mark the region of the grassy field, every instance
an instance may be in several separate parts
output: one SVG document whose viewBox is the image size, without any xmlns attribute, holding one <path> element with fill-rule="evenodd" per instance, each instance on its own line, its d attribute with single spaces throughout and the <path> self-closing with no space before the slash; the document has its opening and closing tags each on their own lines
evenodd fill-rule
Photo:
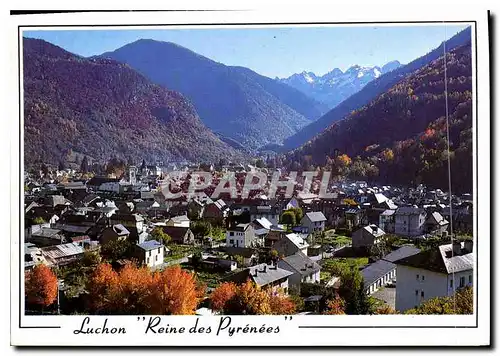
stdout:
<svg viewBox="0 0 500 356">
<path fill-rule="evenodd" d="M 319 238 L 315 241 L 320 244 L 322 240 L 324 245 L 328 244 L 336 246 L 340 246 L 344 245 L 351 244 L 352 240 L 350 237 L 342 235 L 336 234 L 334 229 L 329 230 L 325 231 L 325 235 L 323 239 Z"/>
<path fill-rule="evenodd" d="M 333 258 L 323 259 L 321 265 L 322 263 L 322 271 L 330 273 L 331 276 L 340 276 L 346 271 L 352 268 L 360 270 L 359 269 L 369 263 L 367 257 L 360 257 L 358 258 Z"/>
<path fill-rule="evenodd" d="M 196 246 L 188 245 L 182 245 L 172 244 L 167 246 L 170 251 L 170 254 L 164 258 L 164 262 L 168 262 L 176 260 L 198 252 L 202 252 L 202 248 Z"/>
</svg>

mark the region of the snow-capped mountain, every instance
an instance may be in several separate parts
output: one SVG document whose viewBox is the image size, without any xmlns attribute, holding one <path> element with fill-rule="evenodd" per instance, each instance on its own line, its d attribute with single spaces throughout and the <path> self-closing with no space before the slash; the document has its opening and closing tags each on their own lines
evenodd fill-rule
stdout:
<svg viewBox="0 0 500 356">
<path fill-rule="evenodd" d="M 340 69 L 336 68 L 322 76 L 318 76 L 314 73 L 305 71 L 301 73 L 294 74 L 287 78 L 275 78 L 280 82 L 285 83 L 299 90 L 318 101 L 322 102 L 330 108 L 334 107 L 347 98 L 362 89 L 368 83 L 374 79 L 401 66 L 400 62 L 396 60 L 388 63 L 383 66 L 365 67 L 357 65 L 353 65 L 344 72 Z"/>
</svg>

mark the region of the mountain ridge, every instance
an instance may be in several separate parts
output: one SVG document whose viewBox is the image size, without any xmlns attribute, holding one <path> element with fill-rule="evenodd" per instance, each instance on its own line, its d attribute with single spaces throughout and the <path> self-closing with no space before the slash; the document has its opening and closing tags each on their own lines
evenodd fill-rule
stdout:
<svg viewBox="0 0 500 356">
<path fill-rule="evenodd" d="M 319 101 L 324 103 L 331 109 L 347 98 L 360 90 L 367 84 L 381 75 L 397 68 L 402 65 L 399 61 L 395 60 L 389 62 L 382 66 L 369 66 L 353 65 L 344 71 L 338 68 L 335 68 L 321 76 L 311 71 L 304 71 L 300 73 L 296 73 L 286 78 L 277 78 L 276 80 L 289 85 L 301 91 L 305 94 Z"/>
<path fill-rule="evenodd" d="M 25 160 L 28 165 L 37 162 L 57 163 L 64 160 L 66 152 L 73 150 L 105 162 L 112 157 L 138 161 L 145 159 L 149 161 L 185 159 L 189 161 L 214 160 L 220 157 L 242 157 L 242 155 L 224 143 L 201 122 L 191 103 L 179 93 L 154 84 L 128 66 L 110 59 L 81 57 L 43 40 L 23 38 L 24 113 L 25 137 Z"/>
<path fill-rule="evenodd" d="M 440 45 L 430 52 L 403 66 L 389 72 L 370 82 L 362 89 L 348 98 L 317 120 L 313 122 L 295 134 L 287 138 L 281 148 L 282 152 L 293 150 L 306 143 L 335 122 L 344 118 L 354 110 L 358 109 L 367 104 L 377 96 L 386 91 L 409 74 L 436 59 L 440 57 L 443 52 L 443 42 Z M 470 41 L 471 39 L 471 28 L 468 27 L 445 41 L 447 52 Z"/>
<path fill-rule="evenodd" d="M 209 128 L 220 134 L 237 141 L 252 150 L 268 144 L 282 143 L 284 139 L 293 134 L 313 120 L 318 118 L 328 109 L 322 104 L 317 102 L 295 89 L 254 72 L 248 68 L 235 66 L 227 66 L 212 60 L 177 44 L 147 39 L 141 39 L 99 56 L 103 58 L 111 58 L 129 65 L 155 83 L 180 92 L 192 101 L 202 120 Z"/>
</svg>

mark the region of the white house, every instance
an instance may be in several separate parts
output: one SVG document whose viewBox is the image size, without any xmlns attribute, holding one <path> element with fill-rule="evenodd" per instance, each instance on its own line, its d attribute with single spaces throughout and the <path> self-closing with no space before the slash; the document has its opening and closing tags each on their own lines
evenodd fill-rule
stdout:
<svg viewBox="0 0 500 356">
<path fill-rule="evenodd" d="M 164 260 L 164 248 L 163 244 L 155 240 L 150 240 L 144 242 L 140 244 L 135 245 L 136 247 L 136 256 L 138 257 L 139 261 L 150 267 L 155 267 L 162 264 Z"/>
<path fill-rule="evenodd" d="M 454 241 L 454 244 L 441 245 L 434 249 L 421 252 L 415 255 L 398 260 L 394 262 L 397 266 L 396 306 L 396 310 L 403 311 L 413 308 L 421 304 L 422 302 L 435 297 L 450 296 L 454 294 L 457 289 L 473 285 L 473 241 L 462 242 Z"/>
<path fill-rule="evenodd" d="M 245 224 L 241 223 L 228 229 L 226 233 L 226 246 L 231 247 L 251 247 L 255 239 L 255 232 L 253 226 L 250 224 Z"/>
<path fill-rule="evenodd" d="M 301 226 L 305 228 L 305 230 L 309 233 L 320 232 L 324 231 L 325 227 L 325 224 L 327 220 L 323 213 L 319 211 L 315 212 L 309 212 L 305 214 L 301 221 Z"/>
<path fill-rule="evenodd" d="M 263 263 L 245 269 L 228 277 L 228 281 L 231 281 L 237 284 L 245 283 L 249 279 L 261 288 L 275 292 L 279 290 L 288 295 L 289 283 L 289 277 L 294 273 L 279 267 L 276 264 L 270 265 Z"/>
<path fill-rule="evenodd" d="M 179 227 L 184 227 L 189 228 L 190 226 L 190 219 L 186 216 L 188 215 L 183 215 L 179 216 L 175 216 L 171 218 L 166 222 L 166 226 Z"/>
<path fill-rule="evenodd" d="M 416 237 L 421 236 L 425 233 L 425 229 L 426 213 L 424 209 L 415 207 L 399 207 L 394 214 L 395 228 L 395 234 L 403 236 L 412 237 Z"/>
<path fill-rule="evenodd" d="M 381 259 L 369 265 L 362 269 L 361 273 L 363 277 L 365 291 L 367 294 L 371 294 L 375 292 L 380 288 L 394 281 L 397 276 L 397 267 L 394 261 L 410 256 L 414 255 L 420 252 L 419 249 L 411 245 L 406 245 L 386 255 Z"/>
<path fill-rule="evenodd" d="M 361 228 L 355 231 L 352 235 L 352 247 L 370 247 L 376 245 L 380 243 L 380 238 L 384 236 L 385 232 L 376 225 L 372 224 Z"/>
<path fill-rule="evenodd" d="M 300 283 L 320 283 L 320 271 L 321 267 L 302 252 L 298 252 L 294 254 L 283 258 L 278 261 L 278 267 L 294 273 L 288 277 L 289 288 L 293 288 L 296 292 L 300 291 Z"/>
<path fill-rule="evenodd" d="M 309 245 L 305 239 L 306 235 L 302 235 L 295 233 L 287 234 L 273 244 L 272 248 L 276 250 L 280 255 L 289 256 L 299 252 L 304 253 L 307 257 L 307 253 Z"/>
</svg>

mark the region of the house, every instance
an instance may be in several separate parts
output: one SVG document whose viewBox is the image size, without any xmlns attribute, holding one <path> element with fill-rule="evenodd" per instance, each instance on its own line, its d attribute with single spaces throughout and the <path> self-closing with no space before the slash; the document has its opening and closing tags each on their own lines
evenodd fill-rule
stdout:
<svg viewBox="0 0 500 356">
<path fill-rule="evenodd" d="M 394 233 L 394 228 L 395 230 L 394 223 L 394 216 L 395 210 L 386 209 L 379 216 L 379 224 L 378 222 L 379 227 L 387 233 Z"/>
<path fill-rule="evenodd" d="M 84 243 L 76 242 L 69 243 L 51 246 L 43 247 L 41 249 L 42 254 L 44 258 L 49 266 L 61 266 L 69 264 L 74 262 L 78 260 L 83 257 L 85 250 Z"/>
<path fill-rule="evenodd" d="M 301 283 L 320 283 L 320 266 L 305 254 L 299 251 L 292 255 L 287 256 L 277 262 L 278 267 L 289 271 L 293 273 L 288 279 L 289 288 L 299 292 Z"/>
<path fill-rule="evenodd" d="M 352 247 L 356 248 L 357 247 L 372 247 L 380 242 L 380 238 L 385 235 L 385 232 L 376 225 L 372 224 L 361 228 L 355 231 L 352 235 Z"/>
<path fill-rule="evenodd" d="M 32 243 L 25 243 L 24 246 L 24 258 L 25 270 L 29 270 L 31 269 L 38 264 L 43 263 L 47 263 L 42 253 L 41 249 L 37 247 Z"/>
<path fill-rule="evenodd" d="M 229 256 L 233 257 L 237 256 L 241 256 L 243 259 L 242 263 L 244 267 L 249 267 L 253 265 L 257 259 L 258 256 L 255 250 L 251 248 L 235 247 L 225 247 L 224 250 Z"/>
<path fill-rule="evenodd" d="M 349 230 L 357 227 L 360 225 L 363 218 L 363 213 L 361 209 L 357 208 L 349 208 L 351 209 L 347 209 L 344 213 L 345 224 Z"/>
<path fill-rule="evenodd" d="M 255 231 L 252 225 L 248 223 L 249 224 L 238 224 L 228 229 L 226 233 L 226 246 L 237 247 L 251 247 L 254 245 L 255 237 Z"/>
<path fill-rule="evenodd" d="M 449 223 L 439 212 L 434 212 L 430 214 L 425 222 L 425 232 L 430 234 L 441 235 L 447 231 Z"/>
<path fill-rule="evenodd" d="M 422 236 L 425 232 L 424 227 L 425 229 L 426 213 L 423 208 L 411 207 L 401 207 L 396 210 L 394 215 L 395 227 L 395 234 L 408 237 L 417 237 Z"/>
<path fill-rule="evenodd" d="M 396 305 L 396 310 L 403 312 L 419 305 L 424 301 L 437 297 L 450 296 L 454 294 L 457 289 L 467 286 L 473 286 L 473 267 L 474 263 L 473 246 L 473 240 L 468 240 L 464 242 L 455 241 L 451 244 L 442 245 L 405 258 L 399 259 L 394 262 L 397 266 Z"/>
<path fill-rule="evenodd" d="M 130 231 L 124 226 L 121 224 L 115 224 L 115 225 L 108 227 L 105 228 L 102 232 L 100 239 L 100 243 L 102 244 L 106 244 L 111 241 L 124 240 L 128 239 L 130 235 Z"/>
<path fill-rule="evenodd" d="M 114 187 L 113 183 L 118 183 L 120 180 L 116 178 L 111 178 L 99 176 L 94 176 L 87 182 L 86 186 L 94 191 L 94 192 L 100 189 L 101 186 L 104 185 L 104 187 L 108 187 L 107 183 L 111 183 Z"/>
<path fill-rule="evenodd" d="M 203 212 L 203 218 L 217 223 L 223 223 L 224 219 L 228 216 L 229 208 L 226 204 L 222 199 L 219 199 L 214 202 L 207 204 Z"/>
<path fill-rule="evenodd" d="M 361 272 L 364 282 L 364 286 L 366 294 L 371 294 L 375 292 L 380 288 L 394 281 L 397 276 L 397 265 L 393 262 L 399 259 L 418 254 L 421 250 L 411 245 L 406 245 L 388 254 L 381 259 L 365 267 Z"/>
<path fill-rule="evenodd" d="M 163 264 L 164 260 L 164 248 L 163 244 L 155 240 L 150 240 L 144 242 L 140 244 L 135 245 L 135 249 L 134 254 L 138 258 L 139 262 L 144 264 L 150 267 L 155 267 Z"/>
<path fill-rule="evenodd" d="M 279 222 L 279 209 L 277 206 L 265 205 L 254 205 L 250 207 L 250 221 L 253 221 L 257 219 L 264 218 L 270 221 L 272 224 L 277 225 Z"/>
<path fill-rule="evenodd" d="M 300 208 L 300 205 L 298 201 L 294 196 L 286 205 L 284 210 L 287 210 L 296 208 Z"/>
<path fill-rule="evenodd" d="M 121 224 L 129 230 L 130 234 L 130 239 L 140 243 L 144 242 L 145 238 L 147 237 L 147 233 L 145 231 L 144 218 L 138 214 L 113 214 L 109 219 L 109 223 L 112 225 L 116 225 Z"/>
<path fill-rule="evenodd" d="M 178 244 L 192 244 L 194 241 L 194 235 L 192 231 L 191 231 L 189 227 L 181 226 L 161 226 L 162 230 L 171 237 L 171 242 Z"/>
<path fill-rule="evenodd" d="M 46 246 L 57 245 L 62 244 L 67 242 L 67 240 L 60 229 L 58 229 L 47 227 L 43 227 L 39 225 L 34 225 L 31 229 L 31 233 L 28 239 L 29 241 L 37 246 Z"/>
<path fill-rule="evenodd" d="M 253 282 L 258 286 L 265 290 L 270 290 L 274 292 L 281 291 L 285 294 L 288 294 L 289 285 L 287 280 L 294 273 L 281 268 L 276 265 L 270 265 L 263 263 L 245 269 L 232 275 L 227 278 L 227 281 L 233 282 L 237 284 L 242 284 L 249 280 Z"/>
<path fill-rule="evenodd" d="M 325 227 L 325 223 L 327 220 L 323 213 L 321 212 L 307 212 L 303 217 L 301 221 L 301 226 L 304 227 L 307 233 L 313 233 L 320 232 L 324 231 Z"/>
<path fill-rule="evenodd" d="M 309 245 L 305 239 L 307 235 L 303 235 L 295 233 L 286 234 L 286 235 L 275 243 L 272 247 L 274 249 L 281 255 L 285 256 L 289 256 L 299 252 L 304 253 L 307 257 L 307 253 Z"/>
<path fill-rule="evenodd" d="M 189 228 L 190 226 L 190 219 L 186 216 L 188 215 L 183 215 L 179 216 L 175 216 L 171 218 L 166 222 L 166 226 L 177 227 L 182 227 Z"/>
</svg>

